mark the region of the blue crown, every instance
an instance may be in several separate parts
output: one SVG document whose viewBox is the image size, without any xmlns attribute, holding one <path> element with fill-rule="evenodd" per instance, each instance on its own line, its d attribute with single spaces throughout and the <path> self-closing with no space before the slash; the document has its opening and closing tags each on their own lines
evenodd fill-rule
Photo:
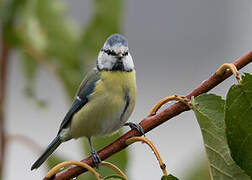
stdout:
<svg viewBox="0 0 252 180">
<path fill-rule="evenodd" d="M 119 34 L 114 34 L 110 36 L 106 41 L 106 42 L 109 46 L 113 46 L 117 44 L 120 44 L 127 47 L 128 45 L 127 39 L 123 36 Z"/>
</svg>

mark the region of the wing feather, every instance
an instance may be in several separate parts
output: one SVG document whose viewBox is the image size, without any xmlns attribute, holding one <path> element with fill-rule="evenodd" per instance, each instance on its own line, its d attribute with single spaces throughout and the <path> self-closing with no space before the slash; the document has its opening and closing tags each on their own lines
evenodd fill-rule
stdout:
<svg viewBox="0 0 252 180">
<path fill-rule="evenodd" d="M 100 79 L 100 74 L 98 70 L 96 69 L 94 69 L 88 73 L 80 85 L 76 95 L 70 108 L 63 120 L 60 126 L 58 133 L 59 134 L 62 129 L 67 128 L 71 121 L 73 115 L 78 111 L 87 103 L 88 103 L 89 97 L 89 96 L 93 91 L 95 87 L 96 82 Z"/>
</svg>

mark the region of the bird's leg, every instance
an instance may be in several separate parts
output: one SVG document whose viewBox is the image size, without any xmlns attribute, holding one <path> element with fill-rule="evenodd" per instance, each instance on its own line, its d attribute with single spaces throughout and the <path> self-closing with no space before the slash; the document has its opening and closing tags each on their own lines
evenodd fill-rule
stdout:
<svg viewBox="0 0 252 180">
<path fill-rule="evenodd" d="M 124 124 L 124 126 L 128 126 L 132 129 L 136 129 L 137 131 L 141 133 L 141 135 L 145 136 L 144 130 L 143 130 L 142 126 L 141 126 L 138 124 L 130 122 L 128 122 Z"/>
<path fill-rule="evenodd" d="M 96 168 L 98 169 L 99 168 L 98 164 L 99 165 L 100 162 L 101 164 L 101 160 L 98 154 L 94 149 L 92 145 L 91 138 L 92 137 L 88 137 L 88 139 L 90 147 L 91 154 L 93 162 Z"/>
</svg>

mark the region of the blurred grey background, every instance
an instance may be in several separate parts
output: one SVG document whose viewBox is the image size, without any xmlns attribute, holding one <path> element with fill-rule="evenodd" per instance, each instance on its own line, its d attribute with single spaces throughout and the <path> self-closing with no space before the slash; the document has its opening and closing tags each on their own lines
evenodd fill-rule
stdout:
<svg viewBox="0 0 252 180">
<path fill-rule="evenodd" d="M 131 52 L 136 66 L 137 75 L 138 94 L 136 108 L 129 121 L 139 122 L 143 119 L 154 104 L 163 97 L 174 94 L 185 95 L 207 78 L 222 64 L 226 62 L 232 62 L 252 49 L 252 22 L 252 0 L 171 0 L 165 1 L 141 0 L 135 1 L 129 0 L 124 2 L 125 6 L 122 24 L 124 34 L 128 39 Z M 40 71 L 37 77 L 37 89 L 39 97 L 49 102 L 49 106 L 44 109 L 40 109 L 32 102 L 26 99 L 23 94 L 24 78 L 19 68 L 20 64 L 18 55 L 12 54 L 12 60 L 10 66 L 6 111 L 7 121 L 7 129 L 10 134 L 23 134 L 34 139 L 39 139 L 40 146 L 45 148 L 54 136 L 62 119 L 69 107 L 67 100 L 61 86 L 44 71 Z M 167 166 L 167 170 L 181 179 L 185 179 L 186 173 L 193 166 L 199 162 L 201 158 L 205 158 L 203 143 L 199 127 L 192 112 L 185 112 L 146 134 L 159 149 L 161 155 Z M 5 179 L 11 180 L 23 178 L 27 180 L 40 179 L 44 176 L 44 169 L 31 172 L 30 167 L 32 163 L 38 156 L 19 144 L 11 144 L 7 150 L 8 155 Z M 160 177 L 162 173 L 156 160 L 148 147 L 139 143 L 129 147 L 131 154 L 128 172 L 130 178 L 135 180 L 144 179 L 154 180 Z M 76 18 L 76 23 L 88 22 L 91 13 L 92 1 L 76 0 L 64 0 L 70 6 L 69 16 Z M 78 143 L 71 141 L 61 146 L 57 151 L 70 159 L 79 160 L 84 158 L 78 150 Z M 230 85 L 236 82 L 234 78 L 229 79 L 210 92 L 224 96 Z M 252 72 L 252 64 L 247 66 L 239 72 Z"/>
</svg>

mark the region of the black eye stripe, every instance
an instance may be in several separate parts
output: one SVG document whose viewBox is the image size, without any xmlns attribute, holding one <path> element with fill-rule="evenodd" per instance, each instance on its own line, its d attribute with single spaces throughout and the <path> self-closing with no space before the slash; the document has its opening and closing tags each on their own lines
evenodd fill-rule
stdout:
<svg viewBox="0 0 252 180">
<path fill-rule="evenodd" d="M 109 55 L 116 56 L 117 56 L 117 53 L 112 50 L 106 49 L 108 50 L 104 49 L 101 49 L 101 51 L 102 51 Z M 128 52 L 126 52 L 121 55 L 125 56 L 128 55 Z"/>
<path fill-rule="evenodd" d="M 102 49 L 102 51 L 109 55 L 116 56 L 117 55 L 114 51 L 110 50 Z"/>
</svg>

